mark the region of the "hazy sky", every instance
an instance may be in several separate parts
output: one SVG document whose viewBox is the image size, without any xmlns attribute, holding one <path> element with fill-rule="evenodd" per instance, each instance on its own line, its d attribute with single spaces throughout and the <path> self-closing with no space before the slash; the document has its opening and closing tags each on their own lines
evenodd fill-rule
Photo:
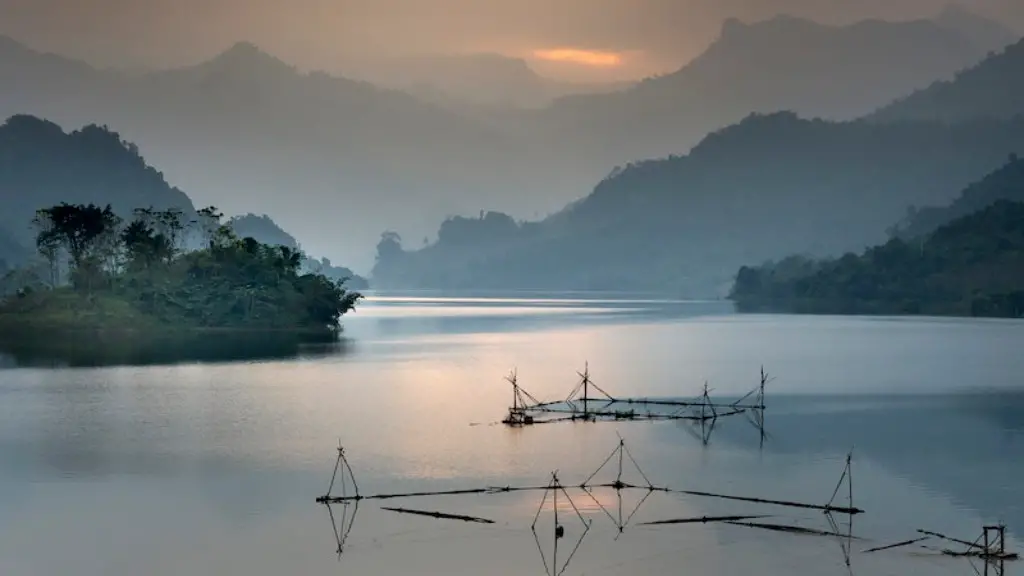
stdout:
<svg viewBox="0 0 1024 576">
<path fill-rule="evenodd" d="M 126 66 L 169 66 L 200 61 L 238 40 L 250 40 L 288 61 L 302 66 L 338 70 L 346 60 L 418 53 L 489 51 L 526 57 L 537 63 L 561 61 L 560 66 L 542 66 L 549 74 L 570 73 L 575 69 L 591 70 L 596 77 L 632 77 L 676 68 L 713 40 L 724 17 L 735 16 L 747 20 L 765 18 L 783 12 L 827 22 L 843 22 L 867 17 L 906 18 L 937 13 L 950 0 L 0 0 L 0 31 L 38 48 L 72 54 L 98 64 Z M 1024 0 L 960 0 L 970 9 L 999 19 L 1018 30 L 1024 30 Z"/>
</svg>

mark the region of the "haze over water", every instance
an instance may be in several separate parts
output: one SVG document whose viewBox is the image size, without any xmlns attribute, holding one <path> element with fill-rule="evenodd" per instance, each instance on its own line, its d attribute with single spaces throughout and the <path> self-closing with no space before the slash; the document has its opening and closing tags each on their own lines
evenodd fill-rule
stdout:
<svg viewBox="0 0 1024 576">
<path fill-rule="evenodd" d="M 620 434 L 654 485 L 824 504 L 831 496 L 848 451 L 853 450 L 854 504 L 867 512 L 854 520 L 851 566 L 847 569 L 839 540 L 716 524 L 640 526 L 642 522 L 701 515 L 767 514 L 766 522 L 829 530 L 822 513 L 657 493 L 644 500 L 621 535 L 613 522 L 619 507 L 614 492 L 568 490 L 583 517 L 593 521 L 563 574 L 865 574 L 974 574 L 971 563 L 915 547 L 863 555 L 867 548 L 916 537 L 919 527 L 974 541 L 985 523 L 1006 522 L 1012 551 L 1021 550 L 1024 525 L 1024 356 L 1019 355 L 1024 323 L 1017 321 L 857 318 L 733 315 L 725 303 L 642 300 L 371 298 L 345 320 L 346 342 L 244 361 L 53 369 L 37 356 L 0 357 L 0 418 L 0 573 L 13 576 L 44 574 L 110 575 L 443 574 L 535 575 L 552 563 L 550 504 L 537 520 L 540 550 L 530 529 L 541 493 L 437 497 L 361 503 L 339 560 L 335 532 L 326 509 L 313 501 L 326 490 L 340 437 L 363 494 L 545 484 L 554 469 L 566 485 L 579 484 L 613 451 Z M 765 442 L 743 418 L 721 419 L 704 447 L 686 422 L 562 423 L 511 430 L 499 424 L 512 397 L 502 377 L 516 366 L 521 384 L 541 400 L 565 398 L 587 360 L 596 384 L 617 396 L 693 397 L 707 380 L 714 396 L 740 397 L 756 385 L 761 365 L 775 378 L 768 386 Z M 496 521 L 486 526 L 381 511 L 380 504 L 479 516 Z M 560 499 L 559 516 L 567 535 L 559 541 L 558 570 L 583 532 L 574 512 Z M 626 491 L 621 506 L 628 517 L 643 495 Z M 352 510 L 332 506 L 336 521 Z M 1005 574 L 1023 573 L 1018 565 L 1006 564 Z"/>
</svg>

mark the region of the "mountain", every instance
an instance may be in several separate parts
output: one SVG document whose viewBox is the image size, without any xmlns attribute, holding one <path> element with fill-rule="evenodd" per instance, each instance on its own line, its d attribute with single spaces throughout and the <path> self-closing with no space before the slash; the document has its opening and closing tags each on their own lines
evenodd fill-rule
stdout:
<svg viewBox="0 0 1024 576">
<path fill-rule="evenodd" d="M 911 207 L 901 221 L 892 230 L 900 237 L 906 239 L 925 236 L 941 226 L 987 207 L 1001 200 L 1024 202 L 1024 162 L 1014 154 L 1005 165 L 981 180 L 970 185 L 950 204 L 941 206 Z"/>
<path fill-rule="evenodd" d="M 978 47 L 990 50 L 1000 50 L 1020 39 L 1020 34 L 998 22 L 972 12 L 962 5 L 950 4 L 940 11 L 932 20 L 941 27 L 954 31 Z"/>
<path fill-rule="evenodd" d="M 1024 317 L 1024 203 L 1001 200 L 977 212 L 957 218 L 925 236 L 910 242 L 898 238 L 870 249 L 860 255 L 848 254 L 836 260 L 817 261 L 801 258 L 790 258 L 776 265 L 740 269 L 731 295 L 741 310 L 754 311 L 768 310 L 835 314 L 909 314 Z"/>
<path fill-rule="evenodd" d="M 1008 122 L 983 121 L 953 126 L 923 123 L 874 124 L 860 121 L 839 123 L 801 119 L 790 113 L 751 116 L 738 124 L 709 135 L 687 155 L 637 163 L 615 171 L 586 198 L 562 212 L 539 222 L 518 223 L 503 214 L 484 214 L 480 219 L 454 218 L 443 223 L 436 243 L 416 251 L 403 250 L 398 237 L 388 235 L 381 239 L 372 283 L 379 288 L 487 288 L 573 290 L 663 290 L 691 297 L 722 295 L 740 265 L 805 252 L 821 256 L 855 250 L 886 239 L 886 227 L 905 211 L 906 206 L 947 202 L 969 183 L 1004 161 L 1009 152 L 1024 147 L 1024 119 Z"/>
<path fill-rule="evenodd" d="M 471 105 L 488 107 L 540 108 L 550 104 L 556 98 L 571 94 L 606 92 L 626 88 L 629 83 L 580 84 L 557 81 L 538 75 L 524 59 L 489 53 L 471 53 L 467 54 L 441 54 L 370 60 L 351 64 L 345 68 L 349 76 L 366 81 L 378 86 L 406 91 L 428 101 L 451 107 Z"/>
<path fill-rule="evenodd" d="M 119 134 L 93 124 L 76 131 L 66 132 L 57 124 L 31 116 L 13 116 L 0 126 L 0 229 L 7 231 L 12 242 L 25 247 L 35 247 L 35 234 L 32 223 L 36 210 L 61 203 L 109 205 L 123 218 L 130 218 L 134 209 L 152 207 L 156 209 L 179 208 L 187 215 L 194 215 L 195 210 L 190 198 L 180 190 L 168 184 L 161 173 L 148 165 L 136 146 L 121 139 Z"/>
<path fill-rule="evenodd" d="M 544 203 L 541 182 L 569 194 L 561 163 L 486 125 L 398 91 L 380 89 L 367 83 L 316 73 L 303 73 L 249 44 L 239 43 L 209 61 L 180 69 L 132 74 L 93 69 L 79 62 L 36 52 L 8 40 L 0 43 L 0 114 L 29 112 L 65 124 L 105 123 L 145 149 L 148 157 L 182 187 L 203 194 L 202 201 L 230 212 L 254 211 L 272 213 L 285 228 L 305 231 L 302 241 L 311 251 L 366 260 L 381 229 L 388 222 L 409 232 L 426 234 L 429 224 L 465 207 L 464 202 L 488 203 L 507 210 L 531 210 Z"/>
<path fill-rule="evenodd" d="M 861 115 L 982 58 L 987 49 L 932 21 L 889 23 L 874 20 L 836 28 L 786 16 L 752 24 L 728 21 L 719 39 L 705 53 L 675 73 L 646 81 L 620 92 L 568 96 L 541 110 L 486 109 L 449 100 L 444 81 L 429 78 L 441 95 L 435 101 L 349 79 L 299 70 L 244 42 L 199 65 L 140 74 L 98 70 L 80 62 L 34 51 L 10 40 L 0 41 L 0 115 L 31 113 L 67 125 L 104 124 L 145 149 L 147 158 L 204 205 L 214 205 L 229 213 L 270 213 L 286 230 L 301 231 L 299 241 L 312 253 L 327 255 L 363 270 L 372 267 L 372 248 L 382 229 L 390 228 L 411 239 L 429 237 L 443 218 L 484 208 L 521 218 L 553 213 L 580 196 L 612 166 L 639 159 L 684 154 L 709 132 L 739 121 L 753 111 L 793 110 L 802 115 L 844 119 Z M 449 78 L 476 77 L 499 92 L 536 82 L 521 61 L 486 56 L 459 60 Z"/>
<path fill-rule="evenodd" d="M 782 16 L 748 25 L 733 18 L 724 22 L 719 38 L 705 52 L 675 73 L 643 81 L 633 88 L 613 94 L 564 97 L 543 113 L 541 122 L 552 140 L 571 133 L 578 142 L 592 143 L 586 150 L 611 165 L 634 159 L 660 157 L 672 152 L 682 154 L 709 132 L 733 124 L 752 112 L 794 111 L 807 117 L 841 120 L 857 118 L 938 79 L 951 77 L 955 72 L 984 58 L 991 44 L 980 45 L 931 20 L 896 22 L 869 20 L 845 26 L 827 26 L 796 17 Z M 563 147 L 572 144 L 561 142 L 553 146 Z"/>
<path fill-rule="evenodd" d="M 282 229 L 267 215 L 258 216 L 251 213 L 230 218 L 227 223 L 239 237 L 250 237 L 264 244 L 272 246 L 284 246 L 294 250 L 299 250 L 300 246 L 294 237 Z"/>
<path fill-rule="evenodd" d="M 936 82 L 877 111 L 869 116 L 871 121 L 886 122 L 905 120 L 938 120 L 948 122 L 955 122 L 979 118 L 1011 118 L 1024 113 L 1024 40 L 1020 40 L 998 54 L 994 54 L 978 64 L 957 74 L 955 79 Z"/>
</svg>

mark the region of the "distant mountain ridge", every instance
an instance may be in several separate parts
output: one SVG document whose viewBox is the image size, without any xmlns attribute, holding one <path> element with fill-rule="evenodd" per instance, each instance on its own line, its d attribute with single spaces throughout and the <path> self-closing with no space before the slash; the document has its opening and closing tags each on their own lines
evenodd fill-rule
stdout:
<svg viewBox="0 0 1024 576">
<path fill-rule="evenodd" d="M 563 97 L 541 115 L 553 139 L 560 134 L 578 134 L 583 142 L 597 142 L 589 148 L 609 159 L 610 164 L 685 152 L 707 134 L 738 121 L 749 114 L 792 110 L 803 116 L 837 120 L 855 119 L 938 79 L 952 77 L 955 72 L 980 61 L 992 48 L 991 42 L 980 46 L 957 32 L 930 20 L 899 22 L 868 20 L 845 26 L 828 26 L 789 15 L 749 24 L 731 18 L 723 24 L 720 36 L 703 54 L 674 73 L 644 81 L 630 89 L 612 94 Z"/>
<path fill-rule="evenodd" d="M 887 122 L 906 120 L 933 120 L 947 122 L 957 122 L 980 118 L 1011 118 L 1024 112 L 1024 39 L 972 67 L 957 74 L 954 80 L 936 82 L 878 110 L 869 116 L 872 121 Z"/>
<path fill-rule="evenodd" d="M 740 265 L 804 252 L 822 256 L 841 253 L 884 240 L 887 228 L 908 206 L 947 202 L 970 182 L 1005 160 L 1008 151 L 1024 145 L 1024 118 L 1011 122 L 978 122 L 955 126 L 918 123 L 879 125 L 863 122 L 832 123 L 782 114 L 751 116 L 739 124 L 709 135 L 686 156 L 633 164 L 612 174 L 587 197 L 565 211 L 540 222 L 517 223 L 501 216 L 446 221 L 438 243 L 416 251 L 396 251 L 394 243 L 382 243 L 372 281 L 377 288 L 476 288 L 665 290 L 688 297 L 721 296 Z"/>
<path fill-rule="evenodd" d="M 513 175 L 533 166 L 536 183 L 545 178 L 541 165 L 557 165 L 489 127 L 399 91 L 379 89 L 367 83 L 316 73 L 302 73 L 246 42 L 237 45 L 205 63 L 173 70 L 130 74 L 93 69 L 82 63 L 33 51 L 6 39 L 0 46 L 0 114 L 31 113 L 70 126 L 102 121 L 146 149 L 150 159 L 184 187 L 205 195 L 203 201 L 230 211 L 253 210 L 272 213 L 288 228 L 314 231 L 303 241 L 313 249 L 344 248 L 340 254 L 365 256 L 389 215 L 404 227 L 414 226 L 430 213 L 435 220 L 452 211 L 455 199 L 479 192 L 478 200 L 507 198 L 515 202 Z M 396 214 L 385 205 L 398 205 L 412 191 L 432 198 L 430 203 L 415 199 L 420 209 Z M 302 191 L 306 201 L 296 203 L 288 193 L 294 189 Z M 456 157 L 464 169 L 453 172 L 448 165 Z M 497 175 L 505 187 L 487 186 Z M 335 231 L 331 240 L 316 231 Z"/>
<path fill-rule="evenodd" d="M 539 108 L 549 105 L 554 99 L 570 94 L 600 93 L 623 89 L 632 84 L 627 82 L 585 83 L 562 82 L 541 76 L 523 59 L 492 53 L 471 53 L 412 56 L 379 60 L 350 65 L 346 69 L 349 76 L 370 82 L 378 86 L 406 91 L 424 100 L 448 106 L 459 105 L 473 105 L 487 107 Z"/>
<path fill-rule="evenodd" d="M 410 239 L 433 235 L 438 220 L 484 207 L 519 218 L 553 213 L 577 198 L 612 167 L 641 159 L 685 154 L 708 133 L 736 122 L 755 111 L 793 110 L 803 116 L 854 117 L 980 60 L 989 48 L 935 20 L 897 23 L 870 21 L 839 28 L 794 18 L 778 18 L 753 24 L 730 21 L 722 28 L 722 37 L 700 57 L 678 71 L 619 92 L 565 97 L 546 109 L 483 111 L 454 102 L 432 103 L 400 91 L 380 89 L 368 83 L 317 73 L 304 73 L 244 42 L 199 65 L 142 74 L 98 70 L 76 61 L 33 51 L 9 40 L 0 40 L 0 115 L 31 113 L 73 126 L 95 123 L 108 125 L 147 150 L 147 158 L 177 184 L 227 212 L 269 213 L 288 230 L 300 231 L 304 246 L 368 270 L 373 245 L 382 229 L 394 229 Z"/>
</svg>

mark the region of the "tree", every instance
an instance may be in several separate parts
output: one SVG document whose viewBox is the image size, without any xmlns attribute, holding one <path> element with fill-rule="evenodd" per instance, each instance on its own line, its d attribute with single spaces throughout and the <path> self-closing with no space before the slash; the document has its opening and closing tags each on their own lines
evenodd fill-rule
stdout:
<svg viewBox="0 0 1024 576">
<path fill-rule="evenodd" d="M 104 266 L 114 259 L 117 245 L 112 239 L 116 236 L 121 220 L 112 210 L 110 204 L 102 209 L 93 204 L 85 205 L 72 205 L 64 203 L 56 206 L 39 210 L 35 222 L 39 230 L 36 241 L 37 249 L 46 256 L 54 253 L 54 246 L 61 246 L 71 258 L 73 279 L 79 286 L 90 290 L 98 276 L 102 274 Z"/>
</svg>

